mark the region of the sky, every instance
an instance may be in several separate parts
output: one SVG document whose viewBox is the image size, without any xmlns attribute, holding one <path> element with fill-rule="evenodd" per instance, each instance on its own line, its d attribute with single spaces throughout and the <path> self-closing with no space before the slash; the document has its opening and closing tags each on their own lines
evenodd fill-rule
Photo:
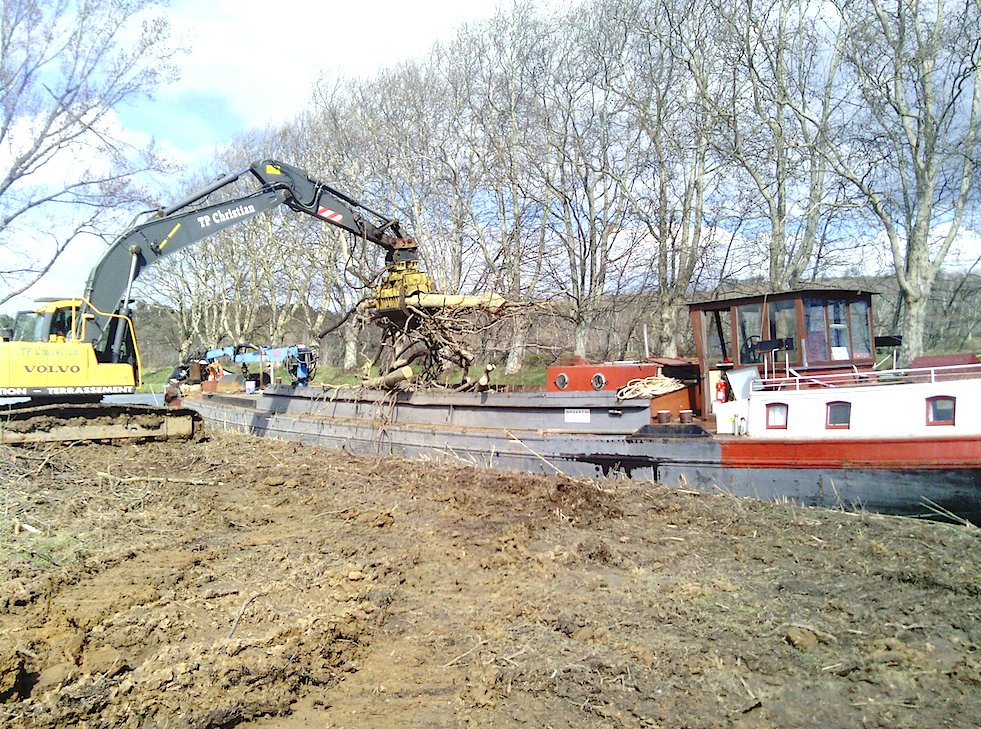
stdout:
<svg viewBox="0 0 981 729">
<path fill-rule="evenodd" d="M 242 133 L 293 120 L 305 107 L 320 77 L 368 77 L 399 62 L 424 57 L 434 43 L 451 40 L 461 26 L 490 18 L 507 0 L 424 0 L 410 3 L 389 0 L 261 2 L 254 0 L 171 0 L 167 13 L 173 38 L 190 51 L 176 59 L 182 77 L 159 90 L 152 99 L 116 109 L 123 136 L 134 141 L 154 139 L 160 152 L 188 169 L 217 175 L 228 170 L 207 170 L 214 154 Z M 100 239 L 75 240 L 53 269 L 32 289 L 3 306 L 3 314 L 27 308 L 40 296 L 81 296 L 88 273 L 106 246 Z M 181 186 L 169 184 L 160 189 L 173 191 Z M 107 231 L 110 237 L 121 231 Z"/>
<path fill-rule="evenodd" d="M 314 2 L 303 0 L 280 3 L 234 0 L 171 0 L 170 21 L 173 34 L 191 52 L 180 60 L 182 79 L 161 91 L 152 102 L 119 110 L 125 125 L 153 133 L 162 148 L 191 164 L 206 159 L 237 133 L 290 120 L 305 106 L 320 76 L 370 76 L 382 68 L 425 55 L 435 42 L 451 40 L 459 26 L 491 17 L 502 0 L 421 0 L 411 3 L 388 0 L 358 0 L 354 2 Z"/>
</svg>

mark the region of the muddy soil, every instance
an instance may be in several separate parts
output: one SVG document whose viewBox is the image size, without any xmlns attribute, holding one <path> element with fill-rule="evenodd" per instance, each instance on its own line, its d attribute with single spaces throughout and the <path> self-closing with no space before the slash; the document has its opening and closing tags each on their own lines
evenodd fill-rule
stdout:
<svg viewBox="0 0 981 729">
<path fill-rule="evenodd" d="M 0 450 L 0 725 L 7 727 L 942 727 L 981 726 L 981 537 L 977 528 L 814 509 L 670 490 L 649 484 L 510 475 L 434 462 L 363 458 L 282 442 L 215 435 L 203 443 Z"/>
</svg>

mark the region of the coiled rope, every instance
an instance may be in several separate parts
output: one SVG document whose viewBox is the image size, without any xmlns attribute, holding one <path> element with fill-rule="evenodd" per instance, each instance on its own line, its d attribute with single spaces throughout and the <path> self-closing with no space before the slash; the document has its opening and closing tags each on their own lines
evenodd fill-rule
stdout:
<svg viewBox="0 0 981 729">
<path fill-rule="evenodd" d="M 631 380 L 617 391 L 616 396 L 618 400 L 622 400 L 638 398 L 649 398 L 675 391 L 684 387 L 683 383 L 673 378 L 660 375 L 651 377 L 635 379 Z"/>
</svg>

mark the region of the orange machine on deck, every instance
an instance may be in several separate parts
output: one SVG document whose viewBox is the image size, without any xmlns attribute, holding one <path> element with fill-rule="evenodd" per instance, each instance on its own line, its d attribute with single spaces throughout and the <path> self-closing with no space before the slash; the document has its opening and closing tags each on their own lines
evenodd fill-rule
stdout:
<svg viewBox="0 0 981 729">
<path fill-rule="evenodd" d="M 590 363 L 583 359 L 576 359 L 566 364 L 547 367 L 546 390 L 552 392 L 618 390 L 632 380 L 658 376 L 661 372 L 662 366 L 656 362 L 624 362 Z"/>
<path fill-rule="evenodd" d="M 669 411 L 675 420 L 683 410 L 694 410 L 696 414 L 701 412 L 696 384 L 698 380 L 697 364 L 692 360 L 668 358 L 660 358 L 639 362 L 631 361 L 592 363 L 579 358 L 547 369 L 546 391 L 551 392 L 571 392 L 618 391 L 634 381 L 663 377 L 676 379 L 684 386 L 674 391 L 651 396 L 652 423 L 658 411 Z"/>
</svg>

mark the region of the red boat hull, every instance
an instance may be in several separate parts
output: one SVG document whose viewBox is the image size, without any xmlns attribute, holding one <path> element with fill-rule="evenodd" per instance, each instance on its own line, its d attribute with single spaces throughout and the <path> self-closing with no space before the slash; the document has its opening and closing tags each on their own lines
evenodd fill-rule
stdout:
<svg viewBox="0 0 981 729">
<path fill-rule="evenodd" d="M 981 439 L 974 437 L 959 438 L 873 439 L 821 440 L 768 440 L 743 438 L 720 439 L 722 466 L 736 468 L 759 468 L 888 469 L 905 468 L 928 469 L 977 468 L 981 465 Z"/>
</svg>

